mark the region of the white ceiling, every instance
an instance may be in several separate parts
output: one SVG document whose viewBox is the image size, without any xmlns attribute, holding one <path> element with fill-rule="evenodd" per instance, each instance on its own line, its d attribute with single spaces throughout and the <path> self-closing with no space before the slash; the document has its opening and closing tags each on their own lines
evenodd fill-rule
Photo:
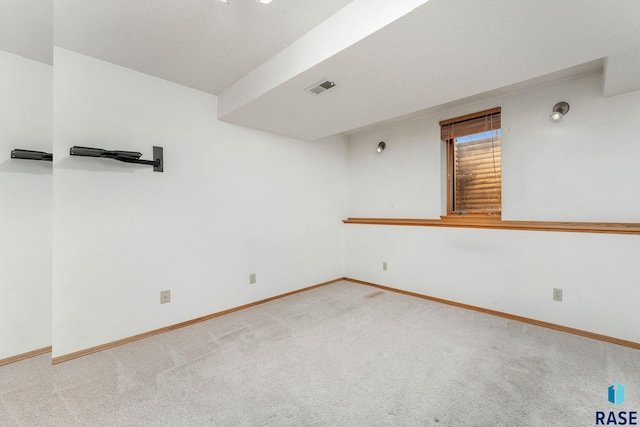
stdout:
<svg viewBox="0 0 640 427">
<path fill-rule="evenodd" d="M 475 100 L 557 77 L 604 67 L 603 96 L 613 96 L 640 89 L 640 1 L 636 0 L 428 0 L 275 0 L 267 6 L 252 0 L 231 0 L 231 5 L 215 0 L 56 0 L 54 10 L 51 0 L 0 0 L 0 49 L 51 64 L 52 43 L 74 51 L 219 96 L 220 120 L 306 140 L 362 129 L 422 111 L 435 111 L 471 98 Z M 303 89 L 325 78 L 336 81 L 337 87 L 321 95 L 309 95 Z"/>
<path fill-rule="evenodd" d="M 52 65 L 53 61 L 53 52 L 52 48 L 53 38 L 53 0 L 0 0 L 0 50 L 41 62 Z"/>
<path fill-rule="evenodd" d="M 352 0 L 274 0 L 270 5 L 263 5 L 254 0 L 230 0 L 230 5 L 218 0 L 55 0 L 55 45 L 83 54 L 213 94 L 218 94 L 229 86 L 348 4 Z"/>
<path fill-rule="evenodd" d="M 634 0 L 539 0 L 535 1 L 473 0 L 431 0 L 409 13 L 344 50 L 276 86 L 263 88 L 262 92 L 230 111 L 226 106 L 226 93 L 222 94 L 219 104 L 222 120 L 307 140 L 311 140 L 365 126 L 519 83 L 626 51 L 640 45 L 640 1 Z M 308 95 L 303 89 L 323 78 L 333 80 L 338 86 L 320 95 Z M 623 66 L 635 71 L 626 75 L 638 82 L 640 78 L 640 58 L 627 55 Z M 255 70 L 254 74 L 264 71 L 262 80 L 269 81 L 271 70 Z M 605 73 L 610 79 L 623 73 Z M 227 90 L 238 92 L 236 87 Z"/>
</svg>

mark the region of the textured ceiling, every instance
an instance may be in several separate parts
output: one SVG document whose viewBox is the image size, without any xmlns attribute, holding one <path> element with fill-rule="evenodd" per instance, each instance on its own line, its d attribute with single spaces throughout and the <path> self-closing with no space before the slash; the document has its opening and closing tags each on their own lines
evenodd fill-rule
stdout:
<svg viewBox="0 0 640 427">
<path fill-rule="evenodd" d="M 621 0 L 614 2 L 603 0 L 539 0 L 535 2 L 492 0 L 431 0 L 425 4 L 341 52 L 260 95 L 231 111 L 218 108 L 226 113 L 221 120 L 307 140 L 311 140 L 361 127 L 512 85 L 632 49 L 640 43 L 640 0 Z M 336 81 L 337 87 L 321 95 L 308 95 L 303 89 L 322 78 Z"/>
<path fill-rule="evenodd" d="M 219 120 L 306 140 L 362 129 L 424 111 L 438 111 L 449 105 L 502 93 L 507 88 L 516 88 L 597 67 L 604 68 L 603 96 L 614 96 L 640 89 L 640 0 L 538 0 L 534 1 L 474 0 L 276 0 L 265 6 L 254 0 L 231 0 L 231 5 L 217 0 L 55 0 L 55 10 L 53 0 L 0 0 L 0 49 L 46 63 L 52 64 L 52 44 L 218 96 Z M 320 96 L 309 95 L 303 89 L 327 77 L 338 85 Z"/>
<path fill-rule="evenodd" d="M 0 0 L 0 50 L 8 52 L 51 65 L 53 61 L 53 52 L 52 48 L 53 38 L 53 0 Z"/>
<path fill-rule="evenodd" d="M 345 6 L 352 0 L 274 0 L 271 4 L 263 5 L 253 0 L 230 0 L 230 4 L 214 0 L 55 0 L 55 45 L 216 95 Z"/>
</svg>

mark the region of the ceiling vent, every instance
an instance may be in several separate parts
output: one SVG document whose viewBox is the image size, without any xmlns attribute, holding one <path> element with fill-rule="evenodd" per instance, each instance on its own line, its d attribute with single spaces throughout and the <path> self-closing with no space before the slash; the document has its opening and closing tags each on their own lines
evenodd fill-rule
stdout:
<svg viewBox="0 0 640 427">
<path fill-rule="evenodd" d="M 334 82 L 324 79 L 319 82 L 307 88 L 306 91 L 316 95 L 323 93 L 332 88 L 336 86 Z"/>
</svg>

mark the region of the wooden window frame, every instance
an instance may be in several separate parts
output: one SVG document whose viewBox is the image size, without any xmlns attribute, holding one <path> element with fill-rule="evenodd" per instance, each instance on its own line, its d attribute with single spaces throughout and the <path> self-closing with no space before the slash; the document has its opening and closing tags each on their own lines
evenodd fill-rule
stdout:
<svg viewBox="0 0 640 427">
<path fill-rule="evenodd" d="M 501 220 L 501 212 L 472 212 L 460 214 L 453 210 L 454 202 L 454 190 L 453 177 L 455 168 L 454 141 L 455 138 L 447 138 L 442 141 L 446 144 L 446 196 L 446 215 L 441 217 L 443 219 L 487 219 Z M 454 118 L 438 122 L 441 127 L 447 125 L 490 115 L 492 114 L 501 113 L 501 107 L 498 107 L 486 110 Z"/>
</svg>

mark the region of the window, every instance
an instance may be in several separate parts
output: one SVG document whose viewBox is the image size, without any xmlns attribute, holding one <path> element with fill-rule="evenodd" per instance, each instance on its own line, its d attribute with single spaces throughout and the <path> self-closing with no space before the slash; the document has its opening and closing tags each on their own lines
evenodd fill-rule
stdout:
<svg viewBox="0 0 640 427">
<path fill-rule="evenodd" d="M 488 110 L 440 122 L 441 128 L 441 139 L 446 143 L 447 163 L 447 215 L 458 214 L 467 214 L 493 216 L 499 216 L 501 212 L 501 123 L 500 108 Z"/>
</svg>

